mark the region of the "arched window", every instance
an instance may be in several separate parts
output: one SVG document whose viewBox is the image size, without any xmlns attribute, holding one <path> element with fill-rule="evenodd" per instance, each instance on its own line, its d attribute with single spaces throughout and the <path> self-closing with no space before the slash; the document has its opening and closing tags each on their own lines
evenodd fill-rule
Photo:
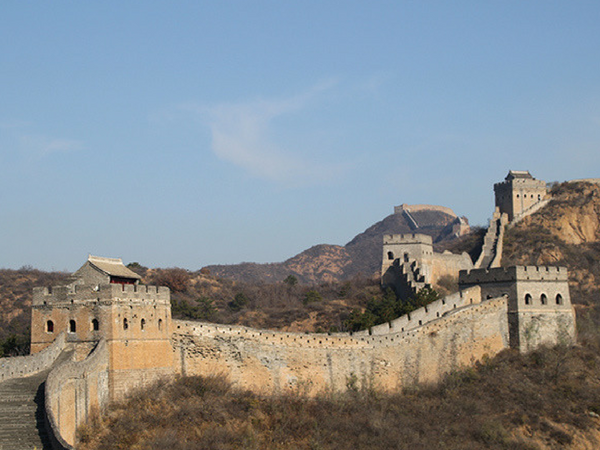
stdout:
<svg viewBox="0 0 600 450">
<path fill-rule="evenodd" d="M 144 330 L 146 321 L 145 320 L 143 317 L 141 320 L 141 330 Z"/>
<path fill-rule="evenodd" d="M 76 331 L 76 321 L 74 320 L 70 320 L 69 323 L 69 332 L 71 333 L 75 333 Z"/>
<path fill-rule="evenodd" d="M 541 302 L 542 305 L 546 305 L 547 303 L 547 298 L 546 294 L 541 294 L 540 298 Z"/>
<path fill-rule="evenodd" d="M 562 305 L 563 303 L 563 298 L 561 294 L 557 294 L 556 297 L 556 304 L 558 305 Z"/>
<path fill-rule="evenodd" d="M 158 329 L 161 330 L 162 330 L 162 319 L 159 319 L 158 322 Z"/>
<path fill-rule="evenodd" d="M 94 318 L 91 323 L 92 327 L 92 331 L 98 331 L 99 329 L 99 321 L 95 318 Z"/>
<path fill-rule="evenodd" d="M 392 260 L 394 259 L 394 255 L 393 252 L 389 251 L 387 255 L 388 255 L 388 260 Z"/>
<path fill-rule="evenodd" d="M 128 322 L 127 318 L 124 318 L 123 321 L 123 329 L 126 330 L 128 329 Z"/>
<path fill-rule="evenodd" d="M 532 303 L 532 296 L 530 294 L 526 294 L 525 297 L 525 304 L 527 305 L 531 305 Z"/>
<path fill-rule="evenodd" d="M 46 332 L 51 333 L 55 332 L 54 331 L 54 325 L 52 320 L 48 320 L 46 324 Z"/>
</svg>

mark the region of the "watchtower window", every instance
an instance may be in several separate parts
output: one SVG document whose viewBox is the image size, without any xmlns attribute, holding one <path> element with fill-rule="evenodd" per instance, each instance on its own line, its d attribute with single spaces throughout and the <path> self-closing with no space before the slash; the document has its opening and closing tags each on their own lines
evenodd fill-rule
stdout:
<svg viewBox="0 0 600 450">
<path fill-rule="evenodd" d="M 562 305 L 563 303 L 563 296 L 562 298 L 561 294 L 557 294 L 556 297 L 556 304 L 558 305 Z"/>
<path fill-rule="evenodd" d="M 71 333 L 75 333 L 76 331 L 76 321 L 74 320 L 70 320 L 69 323 L 69 332 Z"/>
<path fill-rule="evenodd" d="M 392 260 L 394 259 L 394 255 L 393 252 L 389 251 L 387 255 L 388 255 L 388 260 Z"/>
<path fill-rule="evenodd" d="M 143 317 L 141 320 L 141 330 L 144 330 L 146 321 L 145 320 Z"/>
<path fill-rule="evenodd" d="M 547 298 L 546 294 L 541 294 L 540 300 L 542 305 L 546 305 L 547 303 Z"/>
<path fill-rule="evenodd" d="M 126 330 L 128 329 L 128 322 L 127 318 L 124 318 L 123 321 L 123 329 Z"/>
<path fill-rule="evenodd" d="M 158 329 L 161 330 L 162 330 L 162 319 L 159 319 L 158 322 Z"/>
<path fill-rule="evenodd" d="M 525 297 L 525 303 L 526 305 L 530 305 L 532 302 L 532 296 L 530 294 L 526 294 Z"/>
<path fill-rule="evenodd" d="M 92 327 L 92 331 L 99 331 L 99 322 L 98 320 L 94 318 L 91 323 Z"/>
<path fill-rule="evenodd" d="M 55 332 L 54 331 L 54 325 L 52 320 L 48 320 L 46 324 L 46 332 L 51 333 Z"/>
</svg>

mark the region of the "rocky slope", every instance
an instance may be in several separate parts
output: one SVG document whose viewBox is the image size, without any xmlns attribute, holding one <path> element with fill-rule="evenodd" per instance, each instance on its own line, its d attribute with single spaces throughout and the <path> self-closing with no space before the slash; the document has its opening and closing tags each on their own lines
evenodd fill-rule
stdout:
<svg viewBox="0 0 600 450">
<path fill-rule="evenodd" d="M 600 304 L 600 185 L 586 182 L 567 182 L 556 186 L 551 190 L 552 200 L 544 208 L 508 229 L 505 239 L 502 264 L 505 266 L 513 264 L 566 266 L 569 270 L 571 294 L 574 302 L 585 305 Z"/>
<path fill-rule="evenodd" d="M 296 276 L 301 283 L 310 284 L 345 280 L 357 275 L 372 276 L 379 274 L 381 262 L 383 235 L 417 232 L 432 236 L 435 243 L 453 239 L 452 226 L 456 221 L 457 217 L 442 211 L 432 209 L 413 212 L 412 215 L 418 225 L 418 229 L 401 213 L 391 215 L 373 225 L 355 237 L 344 246 L 321 244 L 313 247 L 281 263 L 262 264 L 248 263 L 233 265 L 214 265 L 206 267 L 214 275 L 240 281 L 264 281 L 273 282 L 280 281 L 290 274 Z"/>
</svg>

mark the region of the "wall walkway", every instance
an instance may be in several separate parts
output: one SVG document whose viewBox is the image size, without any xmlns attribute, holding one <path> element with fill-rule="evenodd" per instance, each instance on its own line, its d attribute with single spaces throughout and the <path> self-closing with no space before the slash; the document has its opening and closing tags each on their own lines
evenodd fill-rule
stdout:
<svg viewBox="0 0 600 450">
<path fill-rule="evenodd" d="M 19 378 L 35 374 L 42 371 L 49 369 L 64 349 L 66 345 L 66 336 L 63 332 L 49 347 L 38 353 L 31 355 L 15 357 L 0 358 L 0 382 L 15 378 Z"/>
</svg>

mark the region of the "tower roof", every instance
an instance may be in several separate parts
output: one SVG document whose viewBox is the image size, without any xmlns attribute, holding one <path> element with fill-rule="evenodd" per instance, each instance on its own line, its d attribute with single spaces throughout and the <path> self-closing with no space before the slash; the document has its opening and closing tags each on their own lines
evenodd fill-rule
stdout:
<svg viewBox="0 0 600 450">
<path fill-rule="evenodd" d="M 113 277 L 136 280 L 141 280 L 141 277 L 136 273 L 124 266 L 122 260 L 119 258 L 108 258 L 89 255 L 85 264 L 73 274 L 73 277 L 77 278 L 84 275 L 86 273 L 85 268 L 89 266 L 103 274 L 109 277 Z"/>
<path fill-rule="evenodd" d="M 534 178 L 530 173 L 529 171 L 522 171 L 510 170 L 508 174 L 505 179 L 506 180 L 510 180 L 518 178 L 521 179 L 534 179 Z"/>
</svg>

